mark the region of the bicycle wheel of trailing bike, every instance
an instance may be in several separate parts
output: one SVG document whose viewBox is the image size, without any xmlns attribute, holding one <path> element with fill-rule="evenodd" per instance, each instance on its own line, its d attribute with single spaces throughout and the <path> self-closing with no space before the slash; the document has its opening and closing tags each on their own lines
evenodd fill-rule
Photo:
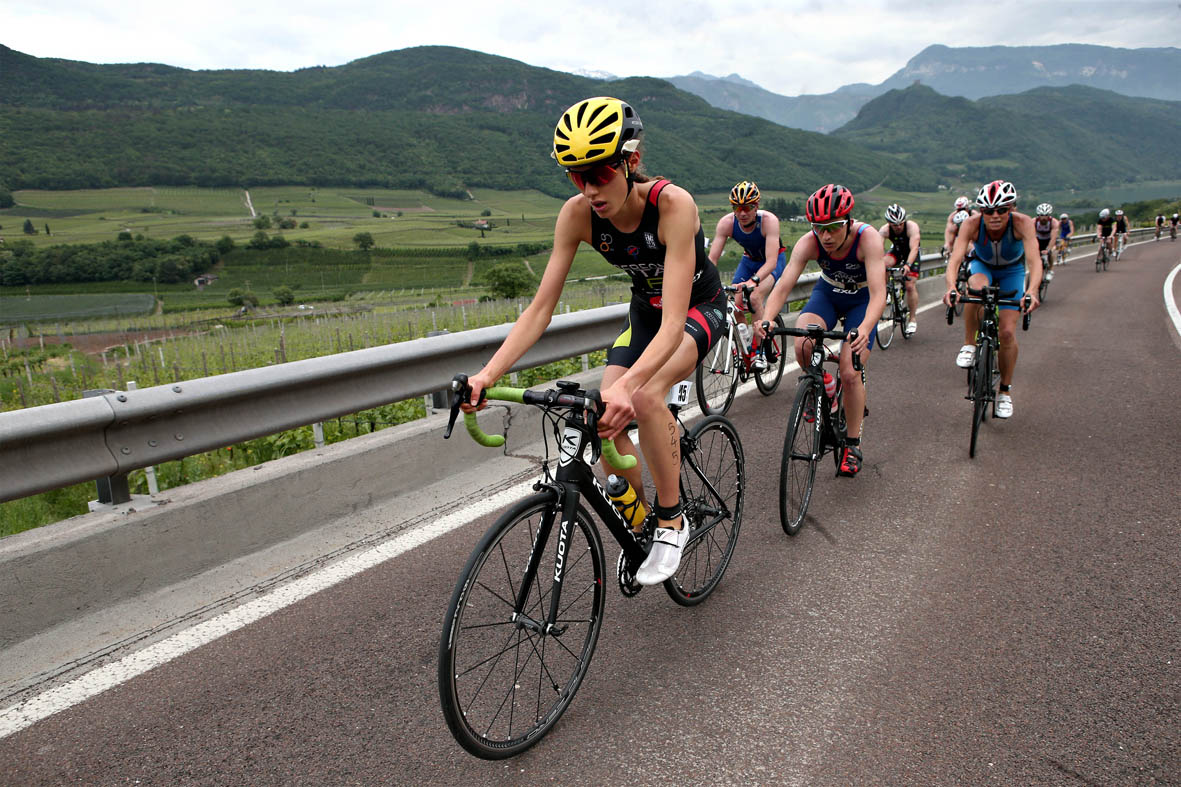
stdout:
<svg viewBox="0 0 1181 787">
<path fill-rule="evenodd" d="M 765 358 L 767 365 L 765 369 L 761 371 L 755 370 L 755 380 L 758 390 L 764 395 L 770 395 L 777 389 L 785 369 L 787 359 L 785 337 L 781 335 L 775 335 L 768 338 L 765 343 Z M 785 324 L 781 315 L 777 315 L 773 323 L 775 328 L 784 328 Z"/>
<path fill-rule="evenodd" d="M 894 284 L 889 284 L 887 288 L 885 305 L 878 325 L 877 336 L 877 344 L 883 352 L 888 349 L 892 342 L 897 324 L 896 316 L 898 309 Z"/>
<path fill-rule="evenodd" d="M 542 738 L 567 708 L 584 678 L 599 635 L 604 606 L 604 560 L 601 540 L 586 511 L 580 506 L 565 544 L 559 544 L 561 512 L 555 492 L 533 494 L 510 508 L 485 534 L 470 557 L 458 581 L 446 614 L 439 649 L 438 680 L 443 713 L 454 738 L 470 753 L 486 759 L 499 759 L 519 754 Z M 553 627 L 547 627 L 556 569 L 562 574 L 560 605 Z M 528 578 L 530 557 L 535 556 L 532 579 Z"/>
<path fill-rule="evenodd" d="M 781 525 L 786 534 L 794 536 L 803 524 L 810 500 L 821 450 L 821 410 L 823 403 L 820 386 L 810 376 L 801 379 L 790 415 L 782 453 L 779 486 L 779 502 Z"/>
<path fill-rule="evenodd" d="M 692 606 L 703 602 L 718 585 L 733 554 L 741 525 L 745 488 L 744 454 L 738 433 L 731 422 L 720 416 L 710 416 L 694 426 L 682 440 L 680 491 L 683 510 L 692 530 L 676 573 L 663 584 L 671 598 L 681 605 Z"/>
<path fill-rule="evenodd" d="M 739 366 L 741 360 L 731 338 L 736 332 L 731 327 L 709 351 L 696 371 L 696 387 L 698 402 L 703 413 L 707 415 L 724 415 L 728 410 L 733 400 L 738 382 Z"/>
</svg>

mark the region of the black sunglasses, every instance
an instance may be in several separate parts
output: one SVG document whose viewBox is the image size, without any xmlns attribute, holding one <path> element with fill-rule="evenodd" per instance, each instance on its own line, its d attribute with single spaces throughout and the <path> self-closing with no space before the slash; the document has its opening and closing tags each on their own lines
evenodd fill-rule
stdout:
<svg viewBox="0 0 1181 787">
<path fill-rule="evenodd" d="M 1002 206 L 1004 207 L 990 208 L 982 208 L 981 211 L 984 215 L 991 215 L 995 214 L 1004 215 L 1008 213 L 1012 208 L 1008 206 Z"/>
</svg>

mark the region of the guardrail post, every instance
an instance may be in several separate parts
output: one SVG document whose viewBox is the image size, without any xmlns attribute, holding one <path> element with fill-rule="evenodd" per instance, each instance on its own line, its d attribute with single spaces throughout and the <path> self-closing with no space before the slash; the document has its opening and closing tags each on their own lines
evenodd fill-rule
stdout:
<svg viewBox="0 0 1181 787">
<path fill-rule="evenodd" d="M 98 504 L 115 505 L 131 502 L 131 498 L 127 474 L 109 476 L 105 478 L 96 479 L 97 499 Z M 83 398 L 103 396 L 115 392 L 114 389 L 91 389 L 83 391 Z"/>
<path fill-rule="evenodd" d="M 449 410 L 449 392 L 445 389 L 426 395 L 426 404 L 428 412 L 441 411 Z M 426 335 L 427 337 L 443 335 L 449 335 L 448 329 L 428 331 Z"/>
<path fill-rule="evenodd" d="M 149 494 L 153 496 L 159 493 L 158 483 L 154 466 L 148 465 L 144 470 L 148 486 Z M 127 390 L 137 390 L 137 385 L 136 381 L 127 381 Z"/>
</svg>

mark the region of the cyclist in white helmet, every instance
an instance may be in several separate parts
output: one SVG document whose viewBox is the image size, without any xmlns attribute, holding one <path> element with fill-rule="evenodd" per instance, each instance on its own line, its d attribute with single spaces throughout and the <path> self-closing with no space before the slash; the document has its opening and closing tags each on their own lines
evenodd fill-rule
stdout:
<svg viewBox="0 0 1181 787">
<path fill-rule="evenodd" d="M 1052 280 L 1053 255 L 1049 251 L 1050 244 L 1059 227 L 1059 221 L 1052 216 L 1053 208 L 1050 203 L 1041 203 L 1036 208 L 1034 221 L 1035 233 L 1038 241 L 1039 251 L 1043 261 L 1044 275 L 1047 282 Z"/>
<path fill-rule="evenodd" d="M 969 288 L 978 289 L 987 285 L 997 286 L 1001 291 L 1015 291 L 1017 301 L 1029 296 L 1029 311 L 1041 305 L 1037 295 L 1042 279 L 1041 257 L 1031 253 L 1036 237 L 1032 217 L 1014 210 L 1018 196 L 1011 182 L 997 180 L 982 186 L 975 201 L 982 213 L 964 221 L 949 260 L 946 276 L 947 288 L 943 301 L 945 305 L 952 306 L 957 295 L 955 275 L 961 261 L 974 245 L 975 259 L 971 262 Z M 1011 389 L 1018 356 L 1017 333 L 1019 310 L 1014 306 L 1001 306 L 999 312 L 999 350 L 1000 384 L 994 412 L 997 418 L 1010 418 L 1014 412 Z M 975 336 L 980 320 L 980 306 L 968 303 L 964 310 L 965 342 L 956 358 L 957 367 L 970 368 L 975 360 Z M 1026 286 L 1026 268 L 1029 272 L 1029 282 Z"/>
<path fill-rule="evenodd" d="M 1068 213 L 1064 212 L 1060 214 L 1058 223 L 1057 252 L 1058 262 L 1063 265 L 1067 264 L 1066 253 L 1073 235 L 1074 229 L 1074 223 L 1070 218 Z"/>
<path fill-rule="evenodd" d="M 885 212 L 886 222 L 878 230 L 883 239 L 891 242 L 891 248 L 886 253 L 886 267 L 906 266 L 907 271 L 903 279 L 910 318 L 903 330 L 908 334 L 914 334 L 917 329 L 916 315 L 918 307 L 918 299 L 916 282 L 920 274 L 919 249 L 920 243 L 920 228 L 916 222 L 907 218 L 906 210 L 900 205 L 895 203 L 890 205 Z"/>
<path fill-rule="evenodd" d="M 944 245 L 940 252 L 946 258 L 950 251 L 953 245 L 959 225 L 954 221 L 954 217 L 961 212 L 967 212 L 970 217 L 975 211 L 971 201 L 965 196 L 960 196 L 955 202 L 952 210 L 948 215 L 944 232 Z"/>
<path fill-rule="evenodd" d="M 1114 253 L 1114 232 L 1115 218 L 1108 208 L 1104 208 L 1098 213 L 1097 229 L 1101 242 L 1105 244 L 1109 253 Z"/>
<path fill-rule="evenodd" d="M 1127 240 L 1128 225 L 1128 221 L 1122 209 L 1115 210 L 1115 242 L 1126 244 Z"/>
</svg>

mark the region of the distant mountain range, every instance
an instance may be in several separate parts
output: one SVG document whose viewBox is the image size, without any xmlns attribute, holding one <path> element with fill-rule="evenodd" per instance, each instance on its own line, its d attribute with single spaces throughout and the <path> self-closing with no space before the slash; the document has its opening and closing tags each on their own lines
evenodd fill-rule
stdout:
<svg viewBox="0 0 1181 787">
<path fill-rule="evenodd" d="M 737 180 L 757 176 L 764 190 L 805 191 L 836 178 L 859 190 L 881 183 L 900 188 L 935 188 L 935 174 L 846 141 L 711 107 L 703 100 L 660 79 L 638 78 L 603 82 L 474 51 L 450 47 L 417 47 L 366 57 L 338 67 L 317 67 L 288 72 L 238 70 L 194 71 L 156 64 L 102 65 L 30 56 L 0 45 L 0 187 L 61 189 L 145 185 L 235 186 L 281 184 L 378 186 L 428 189 L 439 194 L 464 196 L 469 188 L 534 189 L 560 197 L 574 192 L 549 154 L 554 125 L 561 111 L 586 96 L 613 94 L 628 98 L 645 122 L 646 167 L 696 192 L 728 190 Z"/>
<path fill-rule="evenodd" d="M 887 91 L 906 87 L 918 81 L 944 95 L 975 99 L 987 96 L 1020 93 L 1035 88 L 1078 84 L 1133 96 L 1181 101 L 1181 48 L 1127 49 L 1078 44 L 1064 44 L 1040 47 L 965 47 L 929 46 L 910 60 L 903 68 L 878 85 L 859 83 L 845 86 L 829 94 L 790 97 L 776 94 L 736 75 L 720 78 L 698 73 L 668 78 L 679 88 L 703 97 L 711 105 L 761 117 L 790 127 L 826 132 L 831 131 L 850 121 L 864 104 Z"/>
<path fill-rule="evenodd" d="M 855 119 L 831 135 L 899 158 L 919 168 L 933 169 L 943 178 L 964 177 L 975 182 L 1004 177 L 1024 188 L 1087 188 L 1140 179 L 1181 179 L 1181 158 L 1176 154 L 1181 135 L 1181 102 L 1127 97 L 1110 91 L 1081 86 L 1043 87 L 1012 95 L 986 97 L 976 100 L 941 95 L 923 84 L 887 92 L 863 106 Z"/>
</svg>

